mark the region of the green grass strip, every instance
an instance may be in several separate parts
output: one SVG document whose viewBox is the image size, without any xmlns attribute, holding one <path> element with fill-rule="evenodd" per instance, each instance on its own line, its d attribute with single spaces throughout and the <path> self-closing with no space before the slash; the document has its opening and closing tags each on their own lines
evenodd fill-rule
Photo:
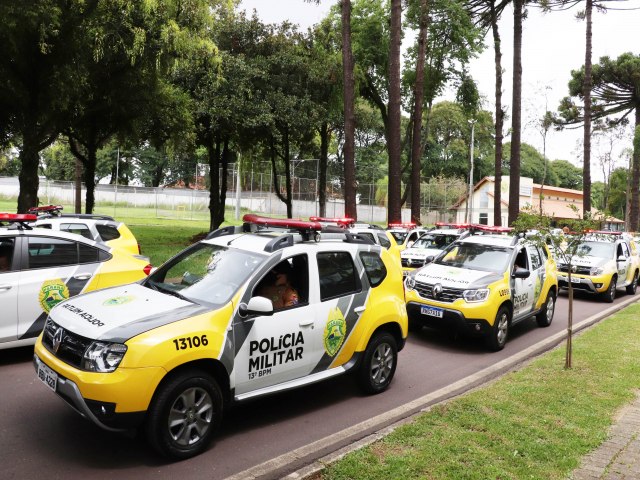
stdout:
<svg viewBox="0 0 640 480">
<path fill-rule="evenodd" d="M 617 410 L 634 399 L 636 391 L 640 386 L 640 305 L 634 304 L 574 338 L 573 369 L 564 370 L 565 344 L 482 388 L 433 408 L 410 423 L 400 427 L 384 439 L 351 454 L 322 472 L 322 478 L 327 480 L 350 479 L 501 479 L 566 479 L 579 464 L 583 456 L 598 447 L 604 441 Z"/>
</svg>

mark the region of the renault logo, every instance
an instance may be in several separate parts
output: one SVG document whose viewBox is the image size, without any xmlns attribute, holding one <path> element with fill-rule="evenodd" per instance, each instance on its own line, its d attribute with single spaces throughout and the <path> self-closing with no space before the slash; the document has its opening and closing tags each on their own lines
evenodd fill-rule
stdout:
<svg viewBox="0 0 640 480">
<path fill-rule="evenodd" d="M 63 338 L 64 331 L 62 327 L 59 327 L 54 334 L 52 339 L 52 343 L 53 353 L 56 355 L 62 342 Z"/>
<path fill-rule="evenodd" d="M 441 284 L 439 283 L 438 283 L 433 286 L 433 296 L 435 299 L 439 299 L 443 291 L 443 288 Z"/>
<path fill-rule="evenodd" d="M 577 271 L 577 267 L 576 265 L 572 265 L 571 267 L 571 271 L 572 273 L 576 273 Z"/>
</svg>

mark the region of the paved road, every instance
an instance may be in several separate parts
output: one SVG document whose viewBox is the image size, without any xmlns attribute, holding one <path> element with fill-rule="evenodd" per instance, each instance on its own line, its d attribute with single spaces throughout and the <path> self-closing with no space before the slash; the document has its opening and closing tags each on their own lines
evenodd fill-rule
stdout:
<svg viewBox="0 0 640 480">
<path fill-rule="evenodd" d="M 423 408 L 422 399 L 461 380 L 495 365 L 566 329 L 568 303 L 564 292 L 559 300 L 554 321 L 549 328 L 538 328 L 534 320 L 515 326 L 505 350 L 489 354 L 479 342 L 426 329 L 410 336 L 407 346 L 401 353 L 395 379 L 387 392 L 376 396 L 363 396 L 349 376 L 239 406 L 228 412 L 222 429 L 211 449 L 196 458 L 172 464 L 165 463 L 153 453 L 143 440 L 105 432 L 83 419 L 37 381 L 31 362 L 32 348 L 0 350 L 0 451 L 2 479 L 44 478 L 51 479 L 112 479 L 114 475 L 123 480 L 153 475 L 154 479 L 220 479 L 232 476 L 245 479 L 255 466 L 287 454 L 291 456 L 286 468 L 271 471 L 267 477 L 277 478 L 316 459 Z M 590 297 L 578 296 L 574 306 L 574 323 L 612 306 Z M 359 424 L 364 426 L 355 435 L 349 428 Z M 629 296 L 620 293 L 616 303 L 628 300 Z M 459 392 L 448 390 L 449 396 Z M 300 448 L 311 443 L 314 447 Z"/>
</svg>

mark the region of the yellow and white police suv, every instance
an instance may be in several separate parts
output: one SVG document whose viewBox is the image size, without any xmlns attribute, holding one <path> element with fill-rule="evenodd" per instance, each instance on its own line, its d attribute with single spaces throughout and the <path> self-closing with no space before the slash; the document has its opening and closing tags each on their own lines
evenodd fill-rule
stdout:
<svg viewBox="0 0 640 480">
<path fill-rule="evenodd" d="M 397 352 L 403 348 L 408 330 L 401 272 L 393 263 L 386 251 L 363 237 L 347 233 L 320 234 L 320 223 L 295 220 L 278 220 L 246 215 L 244 227 L 227 227 L 217 230 L 165 263 L 144 282 L 85 295 L 63 302 L 51 311 L 43 333 L 36 346 L 34 360 L 37 373 L 44 383 L 83 415 L 105 429 L 119 431 L 142 426 L 151 445 L 162 454 L 175 458 L 188 458 L 204 450 L 222 419 L 225 405 L 294 388 L 353 371 L 364 390 L 375 394 L 388 388 L 397 366 Z"/>
<path fill-rule="evenodd" d="M 141 254 L 141 248 L 132 232 L 123 222 L 117 221 L 112 217 L 106 215 L 84 214 L 61 214 L 63 206 L 50 205 L 31 208 L 29 212 L 37 215 L 38 219 L 36 223 L 36 227 L 71 232 L 102 243 L 112 248 L 117 248 L 133 254 Z"/>
<path fill-rule="evenodd" d="M 506 345 L 510 326 L 533 316 L 541 327 L 549 326 L 553 318 L 558 287 L 555 263 L 545 246 L 540 247 L 516 235 L 502 235 L 493 233 L 509 233 L 509 228 L 476 226 L 474 234 L 450 244 L 433 262 L 408 274 L 405 282 L 408 315 L 411 327 L 428 326 L 461 331 L 484 337 L 489 348 L 494 351 L 500 350 Z"/>
<path fill-rule="evenodd" d="M 58 303 L 81 293 L 137 281 L 146 277 L 151 270 L 148 258 L 129 254 L 71 233 L 31 227 L 37 216 L 29 215 L 1 213 L 0 224 L 9 224 L 4 227 L 0 225 L 0 313 L 0 349 L 34 344 L 44 325 L 50 310 Z"/>
<path fill-rule="evenodd" d="M 575 289 L 594 294 L 599 294 L 607 302 L 614 302 L 617 288 L 625 288 L 628 294 L 632 295 L 636 293 L 640 268 L 640 261 L 637 255 L 634 255 L 628 240 L 618 232 L 602 232 L 592 232 L 585 236 L 575 245 L 570 239 L 566 248 L 576 252 L 571 258 L 571 286 Z M 560 288 L 568 288 L 569 277 L 568 272 L 569 266 L 567 262 L 562 262 L 563 256 L 559 254 L 558 265 L 558 280 Z"/>
</svg>

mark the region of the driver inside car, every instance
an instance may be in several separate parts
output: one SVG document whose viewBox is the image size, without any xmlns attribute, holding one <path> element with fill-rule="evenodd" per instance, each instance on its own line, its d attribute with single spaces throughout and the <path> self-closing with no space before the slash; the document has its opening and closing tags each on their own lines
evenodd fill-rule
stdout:
<svg viewBox="0 0 640 480">
<path fill-rule="evenodd" d="M 299 295 L 297 291 L 291 284 L 292 269 L 287 260 L 276 265 L 266 276 L 261 282 L 257 290 L 257 295 L 267 298 L 272 301 L 274 310 L 280 309 L 297 305 L 299 302 Z"/>
</svg>

